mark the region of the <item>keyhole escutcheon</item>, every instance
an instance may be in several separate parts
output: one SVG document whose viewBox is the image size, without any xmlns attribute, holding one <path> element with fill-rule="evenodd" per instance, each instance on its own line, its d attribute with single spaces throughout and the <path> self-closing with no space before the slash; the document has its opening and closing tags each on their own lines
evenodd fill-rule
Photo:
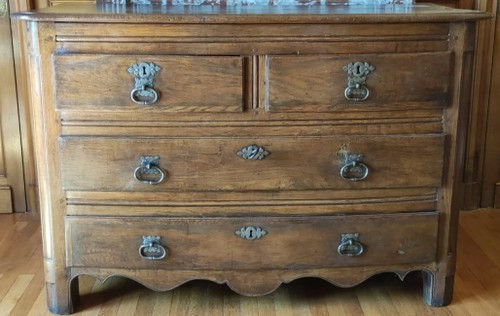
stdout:
<svg viewBox="0 0 500 316">
<path fill-rule="evenodd" d="M 359 62 L 356 62 L 353 68 L 353 75 L 358 77 L 362 75 L 364 71 L 364 67 L 363 63 Z"/>
<path fill-rule="evenodd" d="M 151 76 L 151 68 L 149 64 L 142 62 L 144 63 L 140 63 L 139 67 L 140 71 L 139 75 L 141 78 L 145 78 Z"/>
<path fill-rule="evenodd" d="M 252 240 L 259 239 L 268 233 L 265 230 L 260 227 L 250 226 L 245 226 L 247 227 L 242 227 L 236 230 L 235 233 L 242 238 L 248 240 Z"/>
</svg>

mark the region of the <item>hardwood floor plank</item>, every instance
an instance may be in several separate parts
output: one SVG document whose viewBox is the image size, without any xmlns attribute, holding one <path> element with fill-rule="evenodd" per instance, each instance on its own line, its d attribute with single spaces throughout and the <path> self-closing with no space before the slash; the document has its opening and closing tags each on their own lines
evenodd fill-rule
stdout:
<svg viewBox="0 0 500 316">
<path fill-rule="evenodd" d="M 471 295 L 468 299 L 472 299 L 478 302 L 482 302 L 481 307 L 485 311 L 485 315 L 494 315 L 500 308 L 500 300 L 497 299 L 500 297 L 500 270 L 496 266 L 480 249 L 464 231 L 460 237 L 461 249 L 466 250 L 467 256 L 476 258 L 473 260 L 462 260 L 458 262 L 457 275 L 466 283 L 463 285 L 472 291 Z"/>
<path fill-rule="evenodd" d="M 11 316 L 26 316 L 29 312 L 41 291 L 45 291 L 45 278 L 43 266 L 39 265 L 39 269 L 38 270 L 24 292 L 21 297 L 16 304 L 15 308 L 11 312 Z"/>
<path fill-rule="evenodd" d="M 42 316 L 51 315 L 47 309 L 47 298 L 45 288 L 39 293 L 39 294 L 33 305 L 30 310 L 30 311 L 27 316 Z"/>
<path fill-rule="evenodd" d="M 124 298 L 121 300 L 117 315 L 134 315 L 136 308 L 137 310 L 137 305 L 139 301 L 140 295 L 141 294 L 139 290 L 129 293 L 125 294 Z M 164 314 L 161 315 L 168 315 L 168 313 Z"/>
<path fill-rule="evenodd" d="M 85 275 L 81 275 L 83 276 L 78 276 L 79 286 L 79 294 L 80 296 L 79 303 L 76 308 L 74 316 L 75 315 L 81 316 L 93 303 L 92 300 L 92 291 L 95 286 L 101 286 L 95 284 L 100 282 L 93 277 Z"/>
<path fill-rule="evenodd" d="M 223 316 L 227 316 L 242 315 L 240 308 L 240 295 L 237 294 L 230 290 L 229 288 L 225 287 L 224 292 Z"/>
<path fill-rule="evenodd" d="M 118 313 L 119 307 L 123 297 L 121 294 L 119 289 L 125 289 L 127 284 L 128 280 L 120 277 L 114 277 L 109 280 L 110 284 L 108 285 L 109 293 L 110 294 L 106 295 L 106 299 L 101 306 L 98 315 L 101 316 L 120 316 Z"/>
<path fill-rule="evenodd" d="M 98 316 L 101 306 L 104 301 L 104 297 L 103 292 L 105 292 L 106 288 L 110 286 L 109 279 L 107 282 L 101 283 L 100 281 L 96 281 L 92 287 L 91 292 L 88 296 L 83 299 L 81 299 L 82 303 L 82 311 L 80 315 L 85 316 Z"/>
<path fill-rule="evenodd" d="M 500 266 L 500 256 L 496 255 L 500 252 L 500 243 L 497 242 L 500 240 L 500 223 L 497 223 L 490 220 L 485 215 L 484 217 L 470 216 L 464 217 L 460 222 L 460 228 L 470 237 L 489 259 L 494 262 L 498 269 Z"/>
<path fill-rule="evenodd" d="M 34 275 L 30 274 L 20 274 L 14 283 L 2 300 L 0 302 L 0 316 L 8 316 L 15 307 L 17 303 L 20 299 L 27 288 L 32 279 L 33 279 Z"/>
<path fill-rule="evenodd" d="M 258 307 L 258 315 L 261 316 L 268 316 L 266 315 L 272 316 L 276 315 L 275 307 L 272 295 L 269 294 L 264 296 L 256 298 L 256 302 Z M 243 312 L 242 310 L 242 315 L 247 315 Z M 240 304 L 241 302 L 241 296 L 240 298 Z"/>
<path fill-rule="evenodd" d="M 313 294 L 308 285 L 311 281 L 311 279 L 300 279 L 296 280 L 289 284 L 288 291 L 291 301 L 292 305 L 292 309 L 289 315 L 298 316 L 308 316 L 312 315 L 311 313 L 310 306 L 306 304 L 308 296 Z"/>
<path fill-rule="evenodd" d="M 186 315 L 186 311 L 189 305 L 190 295 L 191 297 L 189 289 L 191 284 L 192 283 L 187 283 L 180 287 L 175 290 L 172 297 L 170 312 L 171 315 Z M 221 311 L 220 307 L 218 310 Z M 178 289 L 179 291 L 176 290 Z"/>
<path fill-rule="evenodd" d="M 375 281 L 384 279 L 380 276 L 376 276 L 377 280 L 370 279 L 366 287 L 358 287 L 358 295 L 361 305 L 361 307 L 365 315 L 379 315 L 394 316 L 398 315 L 397 312 L 388 297 L 383 288 L 377 286 L 381 283 Z"/>
<path fill-rule="evenodd" d="M 480 302 L 474 298 L 474 294 L 472 289 L 466 286 L 466 282 L 462 279 L 460 274 L 457 273 L 455 277 L 455 287 L 453 305 L 450 305 L 447 309 L 451 312 L 447 315 L 452 315 L 458 311 L 465 316 L 474 316 L 473 311 L 475 311 L 477 307 L 477 303 Z"/>
<path fill-rule="evenodd" d="M 342 289 L 336 288 L 335 290 L 331 290 L 325 298 L 327 309 L 330 315 L 347 316 L 351 316 L 362 315 L 364 314 L 361 307 L 357 296 L 354 289 Z"/>
<path fill-rule="evenodd" d="M 424 304 L 422 296 L 422 280 L 420 272 L 413 272 L 406 276 L 404 282 L 400 282 L 400 280 L 396 275 L 392 276 L 391 281 L 383 284 L 392 302 L 394 302 L 396 309 L 401 315 L 415 316 L 426 315 L 433 315 L 433 308 L 425 304 Z M 420 300 L 421 304 L 417 304 Z"/>
<path fill-rule="evenodd" d="M 18 214 L 0 214 L 0 244 L 2 243 L 6 235 L 10 233 L 12 229 L 12 228 L 18 220 Z"/>
<path fill-rule="evenodd" d="M 142 290 L 136 307 L 135 314 L 135 315 L 142 316 L 152 315 L 156 299 L 157 294 L 153 291 L 149 290 Z M 187 309 L 183 309 L 184 311 Z"/>
<path fill-rule="evenodd" d="M 240 307 L 241 315 L 256 316 L 260 315 L 259 314 L 259 309 L 258 302 L 256 297 L 241 296 L 240 299 Z M 274 305 L 274 300 L 273 303 Z"/>
<path fill-rule="evenodd" d="M 3 271 L 5 272 L 9 272 L 1 279 L 0 280 L 0 301 L 3 300 L 3 299 L 10 289 L 16 280 L 19 274 L 14 271 Z"/>
<path fill-rule="evenodd" d="M 207 284 L 207 299 L 208 297 L 207 314 L 205 314 L 209 316 L 216 315 L 220 315 L 223 310 L 224 302 L 224 291 L 226 290 L 224 286 L 218 285 L 213 283 Z"/>
<path fill-rule="evenodd" d="M 203 283 L 197 282 L 192 282 L 193 288 L 192 286 L 189 304 L 187 308 L 187 314 L 190 315 L 201 315 L 206 306 L 206 301 L 204 296 L 204 292 L 206 292 L 206 287 Z"/>
<path fill-rule="evenodd" d="M 170 315 L 170 311 L 172 303 L 173 291 L 164 291 L 166 292 L 162 292 L 158 293 L 153 311 L 153 316 L 166 316 Z M 206 293 L 202 293 L 203 296 L 206 300 Z M 118 315 L 131 315 L 129 314 L 125 314 L 121 313 Z M 138 295 L 137 298 L 139 297 Z"/>
<path fill-rule="evenodd" d="M 273 294 L 274 298 L 274 302 L 276 313 L 277 316 L 286 316 L 290 315 L 290 312 L 292 308 L 292 304 L 290 296 L 288 291 L 288 287 L 284 286 L 280 286 Z M 251 305 L 255 306 L 254 304 Z"/>
</svg>

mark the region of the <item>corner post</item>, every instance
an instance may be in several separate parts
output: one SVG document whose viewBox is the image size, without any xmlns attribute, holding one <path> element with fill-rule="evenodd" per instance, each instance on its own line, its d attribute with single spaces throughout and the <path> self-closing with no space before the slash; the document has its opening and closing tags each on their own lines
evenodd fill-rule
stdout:
<svg viewBox="0 0 500 316">
<path fill-rule="evenodd" d="M 70 271 L 67 264 L 67 257 L 65 245 L 65 224 L 64 219 L 66 212 L 65 195 L 61 188 L 58 151 L 57 152 L 58 139 L 61 134 L 61 129 L 55 109 L 55 101 L 51 84 L 53 76 L 52 55 L 55 50 L 55 31 L 53 22 L 38 22 L 30 21 L 28 24 L 30 93 L 31 101 L 31 110 L 33 125 L 33 136 L 35 147 L 35 154 L 39 187 L 41 222 L 46 286 L 48 307 L 51 312 L 57 314 L 71 314 L 74 309 L 74 300 L 78 295 L 78 280 L 71 281 Z"/>
</svg>

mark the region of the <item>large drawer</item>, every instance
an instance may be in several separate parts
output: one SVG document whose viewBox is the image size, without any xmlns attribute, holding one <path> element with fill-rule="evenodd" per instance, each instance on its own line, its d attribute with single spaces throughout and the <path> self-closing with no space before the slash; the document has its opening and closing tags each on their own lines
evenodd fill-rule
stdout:
<svg viewBox="0 0 500 316">
<path fill-rule="evenodd" d="M 294 269 L 413 263 L 423 263 L 435 260 L 438 228 L 438 213 L 412 213 L 405 214 L 366 216 L 306 217 L 189 218 L 130 218 L 66 217 L 66 235 L 68 248 L 67 265 L 71 267 L 178 269 Z"/>
<path fill-rule="evenodd" d="M 73 110 L 114 111 L 134 110 L 143 111 L 157 110 L 167 112 L 242 112 L 245 106 L 243 97 L 244 65 L 243 57 L 237 56 L 156 56 L 80 54 L 54 55 L 56 103 L 58 109 Z M 154 91 L 157 95 L 157 101 L 149 105 L 138 104 L 133 101 L 154 101 L 148 94 Z M 144 87 L 146 95 L 140 96 Z"/>
<path fill-rule="evenodd" d="M 288 137 L 194 138 L 125 138 L 103 137 L 60 137 L 62 185 L 65 190 L 98 191 L 144 191 L 181 190 L 185 191 L 258 190 L 354 189 L 373 188 L 440 187 L 443 165 L 444 135 L 422 135 L 418 136 L 370 136 Z M 162 180 L 158 185 L 151 185 L 140 180 L 155 182 Z"/>
<path fill-rule="evenodd" d="M 451 66 L 451 55 L 447 52 L 431 53 L 381 54 L 349 55 L 291 56 L 268 56 L 265 61 L 265 77 L 261 102 L 269 112 L 281 112 L 308 111 L 310 112 L 340 110 L 354 110 L 409 109 L 421 107 L 444 107 L 449 100 Z"/>
</svg>

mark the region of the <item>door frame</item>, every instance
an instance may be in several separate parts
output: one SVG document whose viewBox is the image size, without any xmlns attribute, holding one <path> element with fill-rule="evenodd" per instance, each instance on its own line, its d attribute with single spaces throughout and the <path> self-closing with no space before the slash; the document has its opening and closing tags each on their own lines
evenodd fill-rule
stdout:
<svg viewBox="0 0 500 316">
<path fill-rule="evenodd" d="M 37 189 L 31 126 L 30 95 L 28 82 L 29 74 L 27 62 L 27 57 L 26 24 L 22 21 L 10 19 L 12 53 L 14 66 L 15 86 L 14 88 L 17 99 L 17 108 L 11 108 L 8 115 L 8 122 L 2 122 L 2 124 L 8 123 L 8 130 L 12 135 L 4 133 L 2 141 L 12 142 L 3 147 L 11 149 L 14 145 L 19 147 L 19 153 L 16 157 L 12 156 L 9 160 L 17 159 L 18 168 L 22 168 L 22 178 L 17 180 L 17 185 L 12 187 L 13 192 L 14 212 L 38 211 L 38 205 Z M 33 9 L 33 3 L 29 0 L 9 0 L 9 12 L 27 11 Z M 11 175 L 7 169 L 7 177 L 11 183 Z M 17 114 L 17 120 L 13 119 L 15 111 Z M 3 132 L 7 131 L 7 128 L 2 127 Z"/>
</svg>

